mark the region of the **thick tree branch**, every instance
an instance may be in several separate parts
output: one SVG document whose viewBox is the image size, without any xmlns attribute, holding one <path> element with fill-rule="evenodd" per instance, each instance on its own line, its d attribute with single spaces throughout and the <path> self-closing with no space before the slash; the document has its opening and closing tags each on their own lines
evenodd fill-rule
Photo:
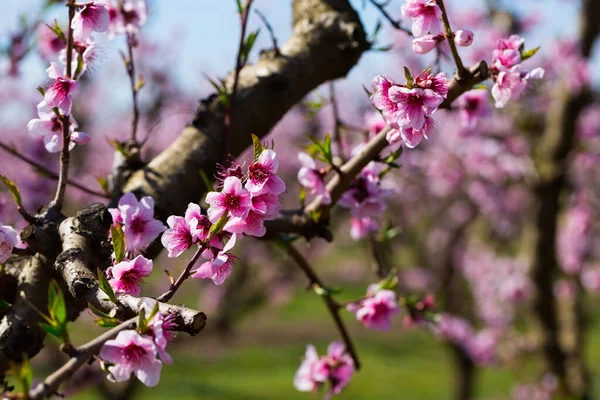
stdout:
<svg viewBox="0 0 600 400">
<path fill-rule="evenodd" d="M 231 132 L 231 154 L 239 154 L 251 143 L 250 132 L 262 138 L 289 109 L 313 89 L 325 82 L 345 76 L 356 63 L 363 52 L 369 48 L 363 28 L 358 16 L 347 0 L 295 0 L 293 4 L 294 14 L 294 33 L 280 49 L 280 55 L 264 51 L 256 64 L 245 66 L 240 72 Z M 225 124 L 225 110 L 215 95 L 202 101 L 192 125 L 186 128 L 174 143 L 142 169 L 134 173 L 125 185 L 123 191 L 152 196 L 156 202 L 156 211 L 161 218 L 182 213 L 190 201 L 198 201 L 205 191 L 199 175 L 201 169 L 210 176 L 214 174 L 224 146 Z M 230 75 L 226 80 L 226 84 L 231 92 L 234 78 Z"/>
</svg>

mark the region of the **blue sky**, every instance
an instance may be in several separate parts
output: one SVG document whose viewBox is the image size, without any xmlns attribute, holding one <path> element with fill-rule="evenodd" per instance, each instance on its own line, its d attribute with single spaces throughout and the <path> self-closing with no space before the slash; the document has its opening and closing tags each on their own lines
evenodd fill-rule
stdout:
<svg viewBox="0 0 600 400">
<path fill-rule="evenodd" d="M 144 34 L 164 42 L 170 40 L 182 41 L 174 46 L 181 49 L 175 54 L 163 54 L 167 59 L 171 56 L 173 66 L 181 83 L 189 90 L 207 86 L 202 71 L 214 76 L 222 75 L 233 67 L 239 32 L 239 23 L 236 12 L 235 0 L 152 0 L 148 24 L 144 28 Z M 549 30 L 531 35 L 527 39 L 528 43 L 542 44 L 553 38 L 572 35 L 576 28 L 576 8 L 579 1 L 553 0 L 511 0 L 500 3 L 518 10 L 537 15 L 544 20 L 557 21 L 544 24 Z M 267 17 L 273 27 L 280 42 L 284 42 L 291 32 L 291 0 L 255 0 L 253 8 L 258 9 Z M 18 26 L 19 15 L 24 14 L 34 18 L 42 0 L 6 0 L 0 16 L 0 43 L 7 39 L 7 34 Z M 372 75 L 380 72 L 389 62 L 385 54 L 370 52 L 361 61 L 360 65 L 352 71 L 348 84 L 353 84 L 369 82 Z M 362 21 L 368 30 L 372 30 L 381 15 L 369 4 L 362 9 L 363 0 L 352 0 L 353 5 L 360 11 Z M 37 80 L 45 80 L 45 67 L 40 65 L 39 60 L 29 60 L 24 67 L 25 77 Z M 469 9 L 483 6 L 484 0 L 446 0 L 450 7 L 458 12 L 458 7 Z M 255 49 L 270 47 L 269 33 L 262 27 Z M 398 15 L 403 0 L 392 0 L 388 8 L 392 14 Z M 253 12 L 250 25 L 251 31 L 262 26 L 260 19 Z M 119 57 L 115 47 L 111 45 L 106 57 Z M 381 44 L 391 42 L 384 35 L 392 30 L 386 27 Z M 64 10 L 60 7 L 56 7 L 57 14 Z M 53 16 L 46 16 L 47 21 Z"/>
</svg>

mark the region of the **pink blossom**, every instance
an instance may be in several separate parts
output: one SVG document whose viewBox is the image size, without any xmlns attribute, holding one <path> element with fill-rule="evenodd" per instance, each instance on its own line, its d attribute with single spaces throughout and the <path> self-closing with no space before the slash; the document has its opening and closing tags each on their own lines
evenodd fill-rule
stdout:
<svg viewBox="0 0 600 400">
<path fill-rule="evenodd" d="M 557 240 L 558 254 L 561 268 L 568 274 L 575 274 L 580 271 L 584 263 L 592 245 L 590 237 L 594 224 L 594 217 L 591 209 L 583 199 L 579 199 L 578 203 L 569 210 L 566 215 L 566 222 L 559 232 Z"/>
<path fill-rule="evenodd" d="M 280 208 L 279 198 L 275 194 L 269 193 L 265 193 L 257 196 L 252 196 L 252 202 L 251 209 L 245 218 L 239 217 L 234 217 L 229 220 L 223 229 L 232 233 L 243 233 L 250 236 L 261 237 L 265 235 L 266 229 L 264 225 L 264 221 L 274 219 L 278 216 Z"/>
<path fill-rule="evenodd" d="M 109 14 L 106 5 L 92 1 L 93 2 L 84 3 L 78 12 L 73 18 L 71 25 L 73 32 L 73 37 L 77 40 L 82 41 L 88 39 L 92 32 L 103 32 L 107 30 L 109 25 Z"/>
<path fill-rule="evenodd" d="M 435 35 L 442 32 L 441 19 L 442 14 L 441 10 L 434 0 L 406 0 L 406 3 L 402 4 L 401 11 L 403 17 L 411 19 L 412 23 L 412 32 L 415 37 L 421 37 L 428 33 Z"/>
<path fill-rule="evenodd" d="M 339 395 L 342 391 L 349 383 L 354 373 L 355 369 L 353 360 L 345 350 L 345 345 L 341 342 L 334 342 L 329 345 L 327 356 L 323 357 L 321 360 L 328 372 L 328 379 L 331 385 L 331 388 L 326 399 L 333 394 Z"/>
<path fill-rule="evenodd" d="M 396 303 L 396 293 L 391 290 L 379 290 L 373 295 L 368 296 L 357 304 L 351 304 L 347 306 L 348 310 L 355 313 L 357 318 L 366 328 L 373 329 L 388 330 L 391 326 L 391 317 L 400 311 Z"/>
<path fill-rule="evenodd" d="M 66 114 L 70 114 L 72 104 L 71 95 L 77 88 L 77 82 L 69 78 L 65 77 L 58 64 L 51 62 L 51 66 L 46 70 L 50 78 L 55 80 L 46 90 L 44 97 L 46 104 L 51 108 L 57 107 Z"/>
<path fill-rule="evenodd" d="M 585 268 L 581 273 L 580 278 L 583 286 L 586 290 L 595 295 L 600 295 L 600 265 L 590 266 Z"/>
<path fill-rule="evenodd" d="M 398 104 L 398 117 L 397 124 L 406 128 L 410 127 L 418 131 L 424 128 L 427 117 L 434 113 L 443 101 L 443 97 L 438 94 L 431 89 L 424 89 L 416 88 L 410 89 L 405 87 L 395 86 L 389 89 L 389 99 Z"/>
<path fill-rule="evenodd" d="M 396 86 L 394 82 L 391 79 L 381 75 L 378 75 L 374 77 L 372 84 L 374 93 L 370 97 L 370 101 L 375 108 L 381 111 L 384 118 L 387 123 L 393 126 L 397 123 L 398 104 L 390 99 L 389 94 L 390 89 Z"/>
<path fill-rule="evenodd" d="M 44 144 L 47 151 L 53 153 L 61 151 L 63 147 L 64 142 L 62 122 L 55 112 L 49 107 L 45 101 L 41 101 L 37 106 L 37 109 L 39 118 L 35 118 L 29 121 L 27 126 L 29 133 L 44 137 Z M 91 139 L 86 133 L 77 131 L 77 122 L 71 117 L 71 123 L 69 127 L 70 137 L 69 150 L 72 150 L 76 144 L 87 144 Z"/>
<path fill-rule="evenodd" d="M 520 73 L 517 71 L 514 72 L 510 71 L 501 71 L 498 75 L 491 91 L 492 95 L 495 100 L 495 108 L 501 108 L 505 107 L 511 99 L 516 98 L 521 95 L 524 89 Z"/>
<path fill-rule="evenodd" d="M 404 127 L 397 131 L 399 133 L 403 143 L 409 148 L 414 148 L 420 144 L 423 138 L 428 139 L 428 134 L 433 131 L 436 125 L 435 121 L 431 117 L 426 117 L 425 122 L 422 128 L 418 130 L 411 127 Z M 397 134 L 393 138 L 394 142 L 396 140 Z M 388 142 L 391 143 L 389 139 Z"/>
<path fill-rule="evenodd" d="M 172 364 L 172 359 L 169 354 L 166 353 L 166 348 L 168 344 L 174 337 L 174 331 L 176 327 L 174 314 L 170 314 L 164 316 L 158 311 L 147 324 L 148 329 L 145 333 L 152 337 L 156 346 L 159 357 L 166 364 Z M 155 307 L 156 300 L 145 298 L 143 304 L 146 316 L 150 316 Z"/>
<path fill-rule="evenodd" d="M 371 233 L 377 232 L 379 226 L 375 219 L 370 217 L 360 218 L 361 219 L 352 217 L 351 220 L 350 236 L 355 240 L 359 240 L 363 238 L 367 235 Z"/>
<path fill-rule="evenodd" d="M 102 47 L 94 42 L 93 37 L 84 42 L 75 42 L 72 54 L 72 70 L 75 74 L 79 65 L 80 57 L 82 62 L 81 68 L 76 77 L 78 79 L 88 70 L 93 70 L 96 64 L 103 54 Z M 62 49 L 59 54 L 59 61 L 66 65 L 66 49 Z"/>
<path fill-rule="evenodd" d="M 15 247 L 20 247 L 19 244 L 20 240 L 18 232 L 10 226 L 0 224 L 0 264 L 5 262 L 11 255 Z"/>
<path fill-rule="evenodd" d="M 384 198 L 388 193 L 381 188 L 375 178 L 366 176 L 361 173 L 362 175 L 355 179 L 350 188 L 340 197 L 339 205 L 350 210 L 354 218 L 376 217 L 380 216 L 386 208 L 386 204 Z"/>
<path fill-rule="evenodd" d="M 275 152 L 269 149 L 265 149 L 260 153 L 258 160 L 250 165 L 248 169 L 248 178 L 245 185 L 245 188 L 254 195 L 259 195 L 265 193 L 271 193 L 275 195 L 279 195 L 285 191 L 285 184 L 276 174 L 279 165 L 279 161 Z"/>
<path fill-rule="evenodd" d="M 479 120 L 490 115 L 491 111 L 489 104 L 489 95 L 487 89 L 474 89 L 465 93 L 458 98 L 458 106 L 460 109 L 460 114 L 462 126 L 469 130 L 475 129 Z"/>
<path fill-rule="evenodd" d="M 317 201 L 319 201 L 323 204 L 330 204 L 331 200 L 330 194 L 327 190 L 323 177 L 323 176 L 317 168 L 316 164 L 313 158 L 306 154 L 307 153 L 299 152 L 298 157 L 302 165 L 297 176 L 301 185 L 308 189 L 310 194 L 316 196 Z"/>
<path fill-rule="evenodd" d="M 420 54 L 426 54 L 435 48 L 441 40 L 439 39 L 440 35 L 434 35 L 429 34 L 413 39 L 412 44 L 412 48 L 415 53 Z"/>
<path fill-rule="evenodd" d="M 109 6 L 110 23 L 109 26 L 109 37 L 120 34 L 126 33 L 135 44 L 136 42 L 136 36 L 138 33 L 141 26 L 144 25 L 147 19 L 147 8 L 145 0 L 121 0 L 122 10 L 117 7 Z"/>
<path fill-rule="evenodd" d="M 207 212 L 210 222 L 215 223 L 224 215 L 230 217 L 238 217 L 245 218 L 249 213 L 251 206 L 251 196 L 249 192 L 243 188 L 242 184 L 239 178 L 235 177 L 227 177 L 224 182 L 222 192 L 209 192 L 206 197 L 206 201 L 210 206 Z"/>
<path fill-rule="evenodd" d="M 140 251 L 145 249 L 167 228 L 158 220 L 154 219 L 154 201 L 151 197 L 147 196 L 138 201 L 133 193 L 129 192 L 122 196 L 118 204 L 118 208 L 109 209 L 113 218 L 113 224 L 122 223 L 126 241 L 126 248 L 131 251 Z"/>
<path fill-rule="evenodd" d="M 155 344 L 151 338 L 142 336 L 134 330 L 127 330 L 119 333 L 115 339 L 109 340 L 105 343 L 100 351 L 99 356 L 101 359 L 114 365 L 107 368 L 110 373 L 108 379 L 114 382 L 118 382 L 127 381 L 133 373 L 144 384 L 149 387 L 156 386 L 159 382 L 162 365 L 161 361 L 157 359 L 157 349 Z"/>
<path fill-rule="evenodd" d="M 89 143 L 91 141 L 91 137 L 84 132 L 78 131 L 74 132 L 70 135 L 70 141 L 73 143 L 81 145 Z"/>
<path fill-rule="evenodd" d="M 369 138 L 373 137 L 385 128 L 386 124 L 381 114 L 381 113 L 371 110 L 370 110 L 365 113 L 364 118 L 364 124 L 366 128 L 369 132 Z"/>
<path fill-rule="evenodd" d="M 188 222 L 185 218 L 173 215 L 166 220 L 169 227 L 163 234 L 161 238 L 161 242 L 168 251 L 168 257 L 173 258 L 177 257 L 182 254 L 186 250 L 191 248 L 194 243 L 194 236 L 191 231 L 191 228 Z"/>
<path fill-rule="evenodd" d="M 321 367 L 321 363 L 315 347 L 312 345 L 308 345 L 306 351 L 305 356 L 294 378 L 294 385 L 297 390 L 305 392 L 316 391 L 322 383 L 323 384 L 327 379 L 327 373 Z"/>
<path fill-rule="evenodd" d="M 109 282 L 116 294 L 129 294 L 137 296 L 141 293 L 141 289 L 139 285 L 141 282 L 143 277 L 149 276 L 151 274 L 153 267 L 153 262 L 140 255 L 132 260 L 125 260 L 111 267 L 107 271 L 107 275 L 110 277 Z"/>
<path fill-rule="evenodd" d="M 439 96 L 445 99 L 448 93 L 448 81 L 445 73 L 441 72 L 437 74 L 433 74 L 429 68 L 419 73 L 414 79 L 414 84 L 422 89 L 429 89 Z"/>
<path fill-rule="evenodd" d="M 486 329 L 475 334 L 467 344 L 467 350 L 470 356 L 477 365 L 482 366 L 488 366 L 494 364 L 497 359 L 497 353 L 499 342 L 499 335 L 497 331 L 490 329 Z"/>
<path fill-rule="evenodd" d="M 517 35 L 511 35 L 510 37 L 501 39 L 496 43 L 496 47 L 493 51 L 492 65 L 501 71 L 509 69 L 521 62 L 521 56 L 520 49 L 524 42 L 524 39 Z"/>
<path fill-rule="evenodd" d="M 327 355 L 319 357 L 313 345 L 307 346 L 305 357 L 296 374 L 294 380 L 294 386 L 300 391 L 314 391 L 318 389 L 328 382 L 330 385 L 330 389 L 324 398 L 327 400 L 334 394 L 340 394 L 343 388 L 347 386 L 355 370 L 352 358 L 346 353 L 344 344 L 340 342 L 332 342 L 329 347 Z"/>
<path fill-rule="evenodd" d="M 216 285 L 221 285 L 230 275 L 232 271 L 232 267 L 235 261 L 236 257 L 230 253 L 236 242 L 236 233 L 229 240 L 223 249 L 211 260 L 204 263 L 194 271 L 191 277 L 193 278 L 206 279 L 212 279 Z"/>
<path fill-rule="evenodd" d="M 457 45 L 461 46 L 466 47 L 470 46 L 473 42 L 474 37 L 474 33 L 472 31 L 468 30 L 459 30 L 454 33 L 454 38 Z"/>
</svg>

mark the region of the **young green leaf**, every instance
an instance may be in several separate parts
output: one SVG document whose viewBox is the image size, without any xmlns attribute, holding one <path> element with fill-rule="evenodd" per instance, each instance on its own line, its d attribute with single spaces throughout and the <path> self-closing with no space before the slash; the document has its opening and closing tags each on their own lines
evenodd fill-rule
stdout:
<svg viewBox="0 0 600 400">
<path fill-rule="evenodd" d="M 147 324 L 146 313 L 144 308 L 141 308 L 140 311 L 138 319 L 138 332 L 143 333 L 147 330 Z"/>
<path fill-rule="evenodd" d="M 5 301 L 0 299 L 0 312 L 2 312 L 11 307 L 11 304 Z"/>
<path fill-rule="evenodd" d="M 45 331 L 45 332 L 54 336 L 59 339 L 62 339 L 61 332 L 61 331 L 57 326 L 53 326 L 45 323 L 39 323 L 40 328 Z"/>
<path fill-rule="evenodd" d="M 251 32 L 247 37 L 243 45 L 242 50 L 241 58 L 242 60 L 242 65 L 246 64 L 247 61 L 249 57 L 249 55 L 255 43 L 257 38 L 260 31 L 260 29 L 259 29 L 254 32 Z"/>
<path fill-rule="evenodd" d="M 333 162 L 333 156 L 331 146 L 331 136 L 328 132 L 324 140 L 323 147 L 324 156 L 331 165 Z"/>
<path fill-rule="evenodd" d="M 54 22 L 54 26 L 51 26 L 47 24 L 46 25 L 50 30 L 56 34 L 59 39 L 66 43 L 67 41 L 66 35 L 65 35 L 60 26 L 58 23 L 58 22 L 55 18 Z"/>
<path fill-rule="evenodd" d="M 528 59 L 532 57 L 540 50 L 541 46 L 538 46 L 534 48 L 529 50 L 525 50 L 521 51 L 521 60 L 523 61 Z"/>
<path fill-rule="evenodd" d="M 256 135 L 252 134 L 251 135 L 251 136 L 253 144 L 253 157 L 255 163 L 264 149 L 264 148 L 260 140 Z"/>
<path fill-rule="evenodd" d="M 98 267 L 97 271 L 100 289 L 108 296 L 109 300 L 115 304 L 117 304 L 117 299 L 115 294 L 106 277 L 102 271 Z"/>
<path fill-rule="evenodd" d="M 66 325 L 67 320 L 67 316 L 65 300 L 62 292 L 58 284 L 55 280 L 52 280 L 49 285 L 48 298 L 48 302 L 49 312 L 51 319 L 55 321 L 58 327 L 62 327 Z"/>
<path fill-rule="evenodd" d="M 242 3 L 242 0 L 236 0 L 238 12 L 238 13 L 240 16 L 243 12 L 245 7 L 244 6 Z"/>
<path fill-rule="evenodd" d="M 414 83 L 414 79 L 409 69 L 405 66 L 404 68 L 404 72 L 407 83 L 407 87 L 411 88 Z"/>
<path fill-rule="evenodd" d="M 4 175 L 0 175 L 0 180 L 7 188 L 11 193 L 16 203 L 19 207 L 22 207 L 22 200 L 21 196 L 20 191 L 14 182 L 13 182 L 5 176 Z"/>
<path fill-rule="evenodd" d="M 116 263 L 119 263 L 125 259 L 125 251 L 126 245 L 125 240 L 125 236 L 123 231 L 121 225 L 117 224 L 117 227 L 111 226 L 111 233 L 113 249 L 115 254 Z"/>
<path fill-rule="evenodd" d="M 208 177 L 204 170 L 200 170 L 200 175 L 203 182 L 208 192 L 214 192 L 215 190 L 213 185 L 211 181 Z"/>
<path fill-rule="evenodd" d="M 211 226 L 208 236 L 205 243 L 209 243 L 218 233 L 220 233 L 223 228 L 228 221 L 229 219 L 226 212 L 217 222 Z"/>
</svg>

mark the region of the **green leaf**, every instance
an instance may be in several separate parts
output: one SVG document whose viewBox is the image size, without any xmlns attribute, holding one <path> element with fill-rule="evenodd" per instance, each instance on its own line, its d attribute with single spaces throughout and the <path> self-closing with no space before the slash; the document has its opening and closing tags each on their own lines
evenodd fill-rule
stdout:
<svg viewBox="0 0 600 400">
<path fill-rule="evenodd" d="M 55 280 L 52 280 L 49 285 L 48 300 L 49 313 L 51 318 L 55 321 L 58 327 L 62 327 L 66 325 L 67 320 L 67 316 L 65 300 L 62 292 L 58 284 Z"/>
<path fill-rule="evenodd" d="M 242 0 L 236 0 L 238 12 L 238 13 L 240 16 L 243 12 L 245 7 L 244 6 L 242 3 Z"/>
<path fill-rule="evenodd" d="M 106 277 L 102 271 L 98 267 L 97 271 L 100 289 L 108 296 L 109 300 L 115 304 L 117 304 L 117 299 L 115 294 Z"/>
<path fill-rule="evenodd" d="M 306 189 L 304 186 L 300 186 L 300 188 L 299 199 L 301 204 L 301 208 L 303 209 L 305 208 L 306 196 Z"/>
<path fill-rule="evenodd" d="M 117 224 L 117 226 L 111 226 L 111 237 L 113 248 L 115 255 L 116 263 L 122 262 L 125 258 L 125 251 L 126 245 L 124 232 L 123 231 L 121 225 Z"/>
<path fill-rule="evenodd" d="M 43 96 L 45 96 L 45 89 L 43 87 L 39 86 L 36 88 L 39 93 Z"/>
<path fill-rule="evenodd" d="M 249 55 L 255 43 L 260 31 L 260 29 L 259 29 L 254 32 L 251 32 L 247 37 L 243 45 L 241 57 L 243 66 L 247 62 Z"/>
<path fill-rule="evenodd" d="M 156 300 L 150 315 L 148 316 L 147 321 L 150 322 L 155 315 L 159 312 L 159 302 L 157 301 Z"/>
<path fill-rule="evenodd" d="M 331 165 L 333 162 L 333 157 L 331 147 L 331 136 L 328 132 L 324 140 L 323 147 L 324 156 L 328 161 Z"/>
<path fill-rule="evenodd" d="M 104 193 L 109 194 L 108 181 L 107 177 L 97 176 L 96 179 L 97 182 L 101 188 L 104 192 Z"/>
<path fill-rule="evenodd" d="M 322 101 L 307 101 L 302 104 L 307 108 L 306 119 L 309 120 L 309 121 L 313 119 L 316 114 L 320 111 L 324 104 Z"/>
<path fill-rule="evenodd" d="M 50 30 L 56 34 L 58 38 L 59 38 L 64 42 L 66 43 L 67 41 L 66 35 L 65 35 L 60 26 L 58 23 L 58 22 L 55 18 L 54 22 L 54 26 L 51 26 L 47 24 L 46 25 Z"/>
<path fill-rule="evenodd" d="M 33 375 L 31 365 L 28 358 L 25 353 L 23 356 L 23 361 L 21 367 L 21 375 L 20 373 L 24 393 L 28 395 L 31 387 Z"/>
<path fill-rule="evenodd" d="M 407 83 L 407 85 L 410 89 L 414 83 L 414 79 L 409 69 L 405 66 L 404 68 L 404 72 Z"/>
<path fill-rule="evenodd" d="M 0 299 L 0 312 L 2 312 L 11 307 L 12 305 L 9 303 L 5 301 Z"/>
<path fill-rule="evenodd" d="M 113 318 L 97 318 L 99 319 L 95 319 L 95 323 L 99 326 L 103 328 L 113 328 L 120 325 L 121 321 L 118 320 Z"/>
<path fill-rule="evenodd" d="M 253 158 L 255 163 L 258 159 L 264 148 L 260 140 L 256 135 L 252 134 L 251 134 L 253 145 Z"/>
<path fill-rule="evenodd" d="M 342 294 L 344 290 L 343 287 L 334 287 L 332 288 L 327 288 L 327 291 L 331 294 Z"/>
<path fill-rule="evenodd" d="M 142 307 L 140 310 L 138 320 L 138 332 L 143 333 L 147 330 L 147 326 L 146 313 L 144 308 Z"/>
<path fill-rule="evenodd" d="M 84 61 L 82 55 L 78 53 L 77 56 L 77 65 L 74 74 L 73 73 L 74 80 L 77 80 L 83 70 L 84 65 Z"/>
<path fill-rule="evenodd" d="M 523 61 L 528 59 L 532 57 L 540 50 L 541 46 L 538 46 L 534 48 L 533 49 L 521 51 L 521 60 Z"/>
<path fill-rule="evenodd" d="M 4 175 L 0 175 L 0 180 L 7 188 L 11 193 L 15 201 L 19 207 L 22 207 L 22 200 L 21 196 L 20 191 L 14 182 L 13 182 L 5 176 Z"/>
<path fill-rule="evenodd" d="M 107 139 L 108 144 L 121 154 L 121 155 L 127 159 L 129 159 L 129 155 L 123 143 L 118 140 L 113 140 Z"/>
<path fill-rule="evenodd" d="M 62 339 L 61 335 L 61 331 L 57 326 L 53 326 L 45 323 L 39 323 L 40 328 L 49 334 L 50 334 L 58 338 L 58 339 Z"/>
<path fill-rule="evenodd" d="M 219 233 L 220 233 L 223 228 L 227 222 L 228 222 L 229 218 L 226 213 L 221 216 L 221 218 L 214 224 L 212 224 L 211 228 L 210 228 L 208 236 L 205 242 L 208 243 Z"/>
<path fill-rule="evenodd" d="M 93 314 L 99 317 L 104 318 L 111 318 L 110 315 L 107 314 L 93 306 L 91 303 L 88 303 L 88 307 Z"/>
<path fill-rule="evenodd" d="M 382 27 L 382 23 L 381 19 L 378 19 L 376 23 L 375 27 L 371 35 L 371 42 L 375 42 L 376 38 L 380 31 Z"/>
<path fill-rule="evenodd" d="M 375 47 L 371 49 L 372 51 L 381 52 L 386 52 L 390 51 L 393 47 L 393 45 L 391 44 L 388 45 Z"/>
<path fill-rule="evenodd" d="M 212 183 L 208 177 L 204 170 L 200 170 L 200 175 L 206 188 L 208 192 L 213 192 L 215 191 L 214 187 Z"/>
</svg>

